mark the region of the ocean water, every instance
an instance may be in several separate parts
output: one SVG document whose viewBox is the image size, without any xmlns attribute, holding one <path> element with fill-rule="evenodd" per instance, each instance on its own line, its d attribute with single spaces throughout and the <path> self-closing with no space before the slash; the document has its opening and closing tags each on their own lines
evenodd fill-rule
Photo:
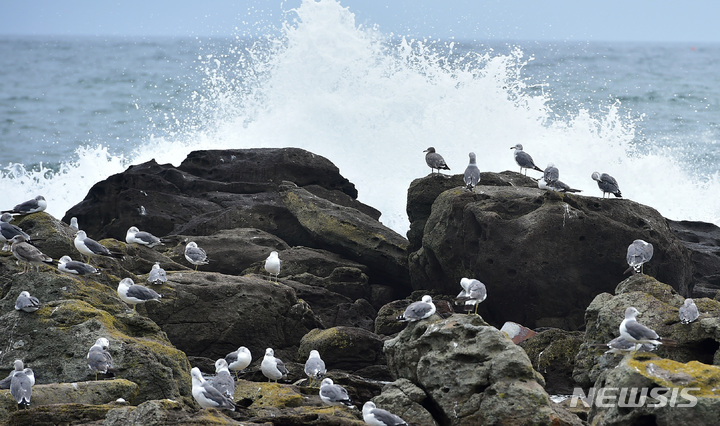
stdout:
<svg viewBox="0 0 720 426">
<path fill-rule="evenodd" d="M 521 142 L 541 168 L 552 161 L 560 170 L 561 179 L 590 197 L 602 195 L 590 175 L 595 170 L 616 176 L 625 197 L 652 206 L 671 219 L 720 222 L 720 44 L 705 45 L 574 42 L 423 40 L 383 33 L 382 28 L 357 25 L 352 11 L 335 0 L 305 1 L 297 9 L 288 11 L 284 26 L 228 38 L 0 38 L 0 190 L 3 210 L 41 193 L 48 201 L 48 211 L 57 217 L 83 199 L 93 184 L 132 165 L 151 160 L 178 165 L 191 150 L 262 147 L 299 147 L 327 157 L 357 186 L 360 200 L 382 211 L 381 221 L 402 234 L 409 228 L 405 208 L 407 188 L 412 180 L 429 174 L 422 150 L 433 145 L 455 173 L 463 173 L 470 151 L 476 152 L 481 171 L 517 170 L 510 147 Z"/>
</svg>

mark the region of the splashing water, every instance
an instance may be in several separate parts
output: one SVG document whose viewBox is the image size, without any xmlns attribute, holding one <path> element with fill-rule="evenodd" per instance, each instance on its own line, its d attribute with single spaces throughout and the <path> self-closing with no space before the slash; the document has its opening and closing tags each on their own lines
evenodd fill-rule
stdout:
<svg viewBox="0 0 720 426">
<path fill-rule="evenodd" d="M 478 154 L 478 167 L 483 171 L 517 170 L 510 147 L 521 142 L 542 169 L 550 161 L 560 168 L 562 181 L 583 190 L 582 195 L 602 196 L 590 175 L 594 170 L 615 176 L 625 197 L 654 207 L 667 217 L 720 223 L 720 198 L 713 196 L 720 188 L 719 175 L 701 176 L 685 169 L 671 153 L 637 149 L 634 121 L 618 101 L 599 106 L 597 113 L 582 107 L 560 119 L 551 108 L 549 95 L 528 89 L 532 87 L 522 70 L 531 60 L 517 47 L 504 54 L 458 42 L 445 43 L 393 37 L 355 23 L 354 14 L 335 0 L 304 0 L 282 27 L 281 34 L 236 44 L 225 54 L 204 56 L 205 78 L 201 87 L 185 102 L 195 113 L 193 121 L 180 121 L 172 131 L 160 136 L 148 136 L 138 148 L 124 155 L 113 155 L 103 146 L 77 148 L 74 161 L 62 163 L 59 169 L 26 170 L 20 163 L 4 168 L 0 187 L 8 200 L 19 202 L 43 193 L 48 201 L 48 211 L 58 217 L 79 201 L 93 184 L 129 166 L 155 158 L 159 163 L 179 164 L 191 150 L 263 147 L 299 147 L 326 157 L 339 166 L 340 172 L 358 187 L 360 200 L 384 212 L 381 221 L 402 234 L 407 230 L 406 196 L 411 180 L 429 174 L 422 150 L 433 145 L 455 173 L 463 173 L 471 150 Z"/>
</svg>

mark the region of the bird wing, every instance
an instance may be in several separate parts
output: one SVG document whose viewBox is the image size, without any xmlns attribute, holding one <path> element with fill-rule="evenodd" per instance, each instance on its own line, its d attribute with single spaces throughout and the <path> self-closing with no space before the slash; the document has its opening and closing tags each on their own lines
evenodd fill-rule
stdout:
<svg viewBox="0 0 720 426">
<path fill-rule="evenodd" d="M 153 290 L 148 288 L 141 285 L 136 284 L 130 286 L 127 291 L 127 297 L 136 298 L 136 299 L 145 300 L 159 299 L 161 297 L 158 293 Z"/>
<path fill-rule="evenodd" d="M 83 241 L 84 245 L 91 251 L 96 254 L 105 255 L 111 255 L 110 250 L 96 241 L 90 238 L 85 238 Z"/>
</svg>

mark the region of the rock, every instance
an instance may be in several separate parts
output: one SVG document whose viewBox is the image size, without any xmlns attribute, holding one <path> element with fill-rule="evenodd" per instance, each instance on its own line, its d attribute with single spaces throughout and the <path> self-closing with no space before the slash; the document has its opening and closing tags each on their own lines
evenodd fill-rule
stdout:
<svg viewBox="0 0 720 426">
<path fill-rule="evenodd" d="M 593 345 L 606 343 L 619 335 L 619 325 L 623 318 L 625 309 L 630 306 L 636 307 L 642 314 L 636 319 L 665 338 L 676 340 L 677 346 L 668 348 L 661 344 L 656 351 L 658 356 L 680 362 L 695 360 L 710 364 L 720 364 L 720 302 L 704 298 L 695 300 L 701 315 L 697 321 L 689 324 L 682 324 L 679 319 L 678 310 L 684 299 L 671 287 L 647 275 L 639 274 L 622 281 L 617 287 L 614 296 L 606 293 L 598 295 L 588 307 L 586 311 L 586 329 L 584 341 L 576 357 L 573 378 L 581 387 L 587 387 L 596 381 L 603 371 L 614 368 L 621 357 L 603 353 L 606 349 L 593 348 Z"/>
<path fill-rule="evenodd" d="M 519 344 L 524 349 L 532 363 L 534 369 L 542 374 L 546 383 L 544 388 L 548 394 L 554 395 L 558 394 L 563 395 L 571 394 L 576 385 L 572 377 L 576 356 L 580 346 L 583 342 L 584 332 L 573 332 L 557 329 L 550 329 L 542 331 Z"/>
<path fill-rule="evenodd" d="M 221 410 L 212 409 L 194 410 L 176 401 L 165 399 L 147 401 L 135 407 L 112 408 L 107 414 L 103 423 L 104 426 L 114 426 L 137 425 L 149 426 L 172 425 L 217 425 L 242 424 L 241 422 L 230 418 L 230 416 L 246 419 L 247 417 Z"/>
<path fill-rule="evenodd" d="M 687 221 L 676 221 L 668 220 L 669 227 L 690 251 L 693 269 L 693 285 L 692 297 L 697 298 L 703 297 L 714 298 L 720 290 L 720 227 L 710 223 Z"/>
<path fill-rule="evenodd" d="M 435 419 L 441 424 L 455 425 L 498 424 L 580 424 L 579 419 L 554 411 L 548 396 L 542 388 L 543 377 L 534 370 L 525 352 L 500 331 L 486 323 L 479 316 L 455 314 L 446 319 L 425 320 L 408 324 L 407 328 L 385 343 L 385 354 L 393 377 L 408 379 L 427 393 L 430 406 L 436 407 Z"/>
<path fill-rule="evenodd" d="M 622 280 L 627 264 L 625 258 L 627 247 L 633 240 L 640 238 L 655 244 L 655 256 L 645 267 L 645 272 L 667 282 L 673 283 L 681 294 L 690 294 L 692 286 L 689 252 L 671 231 L 665 219 L 655 210 L 629 200 L 611 200 L 545 191 L 536 188 L 481 186 L 472 192 L 459 188 L 447 190 L 436 198 L 424 229 L 422 248 L 412 253 L 409 258 L 411 281 L 414 289 L 433 289 L 444 294 L 457 294 L 461 277 L 474 277 L 486 284 L 488 296 L 477 312 L 490 323 L 498 326 L 506 321 L 513 321 L 531 328 L 552 327 L 575 330 L 583 325 L 584 307 L 599 293 L 612 291 L 611 285 Z"/>
<path fill-rule="evenodd" d="M 381 394 L 372 399 L 378 408 L 384 409 L 399 416 L 404 420 L 410 424 L 429 425 L 437 426 L 438 424 L 427 409 L 423 406 L 428 397 L 423 390 L 408 380 L 401 378 L 384 386 Z"/>
<path fill-rule="evenodd" d="M 192 356 L 202 356 L 215 360 L 226 355 L 241 346 L 246 346 L 256 359 L 264 354 L 266 348 L 272 347 L 279 358 L 287 360 L 294 357 L 301 339 L 308 331 L 322 325 L 307 305 L 300 302 L 291 288 L 281 283 L 275 284 L 256 276 L 241 277 L 205 272 L 172 273 L 168 278 L 168 283 L 158 291 L 164 295 L 162 303 L 146 305 L 148 316 L 158 324 L 177 348 Z"/>
<path fill-rule="evenodd" d="M 599 403 L 597 396 L 593 401 L 588 423 L 595 425 L 638 424 L 717 424 L 717 414 L 720 410 L 720 400 L 717 396 L 717 384 L 720 380 L 720 367 L 709 365 L 694 361 L 682 364 L 671 360 L 659 358 L 651 354 L 639 353 L 632 357 L 625 358 L 616 368 L 606 371 L 595 384 L 595 391 L 605 388 L 606 395 L 612 395 Z M 657 398 L 660 394 L 665 398 Z"/>
<path fill-rule="evenodd" d="M 55 418 L 66 422 L 84 420 L 93 420 L 102 419 L 111 406 L 103 404 L 109 404 L 120 398 L 127 400 L 134 400 L 138 392 L 138 384 L 120 378 L 115 380 L 68 383 L 40 384 L 33 385 L 31 407 L 33 409 L 43 406 L 62 404 L 81 406 L 77 411 L 82 412 L 81 416 L 74 416 L 68 419 L 67 414 Z M 0 390 L 0 422 L 5 423 L 11 414 L 17 411 L 17 404 L 10 394 L 10 390 Z M 85 406 L 95 406 L 104 408 L 93 409 L 88 411 Z M 39 424 L 42 417 L 33 417 L 33 421 Z M 44 372 L 37 371 L 36 376 Z"/>
<path fill-rule="evenodd" d="M 302 338 L 298 351 L 298 361 L 303 363 L 307 360 L 310 350 L 318 350 L 328 369 L 340 369 L 352 372 L 368 366 L 381 364 L 385 363 L 383 352 L 383 341 L 380 337 L 365 329 L 341 326 L 324 330 L 316 329 L 312 330 Z"/>
<path fill-rule="evenodd" d="M 0 419 L 5 424 L 16 426 L 22 425 L 33 426 L 56 425 L 81 425 L 101 424 L 107 413 L 115 407 L 114 405 L 97 405 L 77 404 L 71 403 L 69 404 L 46 405 L 33 407 L 31 403 L 31 409 L 15 411 L 9 413 L 7 418 Z"/>
</svg>

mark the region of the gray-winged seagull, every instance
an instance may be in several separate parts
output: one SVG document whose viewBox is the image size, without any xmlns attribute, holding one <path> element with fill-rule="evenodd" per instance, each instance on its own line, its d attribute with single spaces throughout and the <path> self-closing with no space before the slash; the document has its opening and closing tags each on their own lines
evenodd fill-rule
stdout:
<svg viewBox="0 0 720 426">
<path fill-rule="evenodd" d="M 83 262 L 77 261 L 72 260 L 70 256 L 66 255 L 60 258 L 58 262 L 58 269 L 63 272 L 71 274 L 84 276 L 90 274 L 99 274 L 99 270 L 91 265 Z"/>
<path fill-rule="evenodd" d="M 640 239 L 636 239 L 628 246 L 626 258 L 629 268 L 624 272 L 626 273 L 632 271 L 636 274 L 639 273 L 643 273 L 643 265 L 651 259 L 653 255 L 654 249 L 652 244 Z"/>
<path fill-rule="evenodd" d="M 509 149 L 515 149 L 514 156 L 516 162 L 520 167 L 521 174 L 524 168 L 525 170 L 525 176 L 527 173 L 527 169 L 533 169 L 538 171 L 543 172 L 543 170 L 536 166 L 531 156 L 523 151 L 523 144 L 517 144 Z"/>
<path fill-rule="evenodd" d="M 11 251 L 17 260 L 24 263 L 24 268 L 21 274 L 28 271 L 29 265 L 34 264 L 37 270 L 39 269 L 39 265 L 51 265 L 56 263 L 51 257 L 44 254 L 37 248 L 29 244 L 22 235 L 16 235 L 10 240 L 11 244 Z"/>
<path fill-rule="evenodd" d="M 153 290 L 138 284 L 135 284 L 131 278 L 125 278 L 118 284 L 117 292 L 120 298 L 127 303 L 132 305 L 134 310 L 136 310 L 136 304 L 143 303 L 150 301 L 155 301 L 160 302 L 161 295 Z"/>
<path fill-rule="evenodd" d="M 432 174 L 436 168 L 439 174 L 441 169 L 450 170 L 442 156 L 436 152 L 434 147 L 430 147 L 422 152 L 426 152 L 425 160 L 428 166 L 431 167 L 431 172 Z"/>
<path fill-rule="evenodd" d="M 244 346 L 240 346 L 237 350 L 230 353 L 226 355 L 225 360 L 228 364 L 228 368 L 232 371 L 234 371 L 237 379 L 237 372 L 243 370 L 249 366 L 252 360 L 251 352 Z"/>
<path fill-rule="evenodd" d="M 398 320 L 403 321 L 411 321 L 409 322 L 418 321 L 430 317 L 436 312 L 436 308 L 430 295 L 424 295 L 421 300 L 411 303 L 406 309 L 403 314 L 397 317 Z"/>
<path fill-rule="evenodd" d="M 402 418 L 386 410 L 377 408 L 375 404 L 370 400 L 363 405 L 362 412 L 365 423 L 371 426 L 402 426 L 408 424 Z"/>
<path fill-rule="evenodd" d="M 327 372 L 326 368 L 325 363 L 321 358 L 319 352 L 316 350 L 311 350 L 308 358 L 304 366 L 304 371 L 309 380 L 311 386 L 314 380 L 318 380 L 322 378 Z"/>
<path fill-rule="evenodd" d="M 207 256 L 206 252 L 201 248 L 193 241 L 187 243 L 184 253 L 186 260 L 195 266 L 195 270 L 197 271 L 199 265 L 204 265 L 208 263 Z"/>
<path fill-rule="evenodd" d="M 22 291 L 19 295 L 16 300 L 15 309 L 21 311 L 28 312 L 32 312 L 36 311 L 40 308 L 40 304 L 39 300 L 35 297 L 30 295 L 29 291 Z"/>
<path fill-rule="evenodd" d="M 221 358 L 215 361 L 215 369 L 216 375 L 212 381 L 212 385 L 226 397 L 232 400 L 234 396 L 235 388 L 235 382 L 230 373 L 228 368 L 228 364 L 225 359 Z"/>
<path fill-rule="evenodd" d="M 597 181 L 598 187 L 601 189 L 604 199 L 606 194 L 612 194 L 616 197 L 622 197 L 622 195 L 617 182 L 615 178 L 605 173 L 593 172 L 591 176 L 593 180 Z"/>
<path fill-rule="evenodd" d="M 458 295 L 455 301 L 456 304 L 463 304 L 469 315 L 473 308 L 474 304 L 474 312 L 476 316 L 479 304 L 485 300 L 487 296 L 486 286 L 481 282 L 479 280 L 467 278 L 462 278 L 460 284 L 463 289 Z"/>
<path fill-rule="evenodd" d="M 223 394 L 204 379 L 200 371 L 197 367 L 191 368 L 192 386 L 192 392 L 193 397 L 202 408 L 218 408 L 222 409 L 235 410 L 235 406 L 232 400 L 223 395 Z"/>
<path fill-rule="evenodd" d="M 685 298 L 683 305 L 679 309 L 679 317 L 682 324 L 688 324 L 698 319 L 699 312 L 697 307 L 692 298 Z"/>
<path fill-rule="evenodd" d="M 140 231 L 136 226 L 132 226 L 127 230 L 126 237 L 126 244 L 133 244 L 143 245 L 152 248 L 158 245 L 163 245 L 160 238 L 157 237 L 148 232 Z"/>
<path fill-rule="evenodd" d="M 95 378 L 97 381 L 98 373 L 107 374 L 112 367 L 113 361 L 112 356 L 109 351 L 109 339 L 102 337 L 97 339 L 87 354 L 87 362 L 89 369 L 95 373 Z"/>
<path fill-rule="evenodd" d="M 33 199 L 24 202 L 17 205 L 11 210 L 2 211 L 1 213 L 9 213 L 20 214 L 24 215 L 32 213 L 40 212 L 45 210 L 47 206 L 47 202 L 43 196 L 38 195 Z"/>
<path fill-rule="evenodd" d="M 274 352 L 272 348 L 267 348 L 262 362 L 261 363 L 261 371 L 265 377 L 267 377 L 270 381 L 274 381 L 276 382 L 288 374 L 288 371 L 285 367 L 284 363 L 278 358 L 274 358 Z"/>
<path fill-rule="evenodd" d="M 474 152 L 469 152 L 469 163 L 464 173 L 463 179 L 467 189 L 472 190 L 478 184 L 481 179 L 481 174 L 479 169 L 476 164 L 476 156 Z"/>
</svg>

